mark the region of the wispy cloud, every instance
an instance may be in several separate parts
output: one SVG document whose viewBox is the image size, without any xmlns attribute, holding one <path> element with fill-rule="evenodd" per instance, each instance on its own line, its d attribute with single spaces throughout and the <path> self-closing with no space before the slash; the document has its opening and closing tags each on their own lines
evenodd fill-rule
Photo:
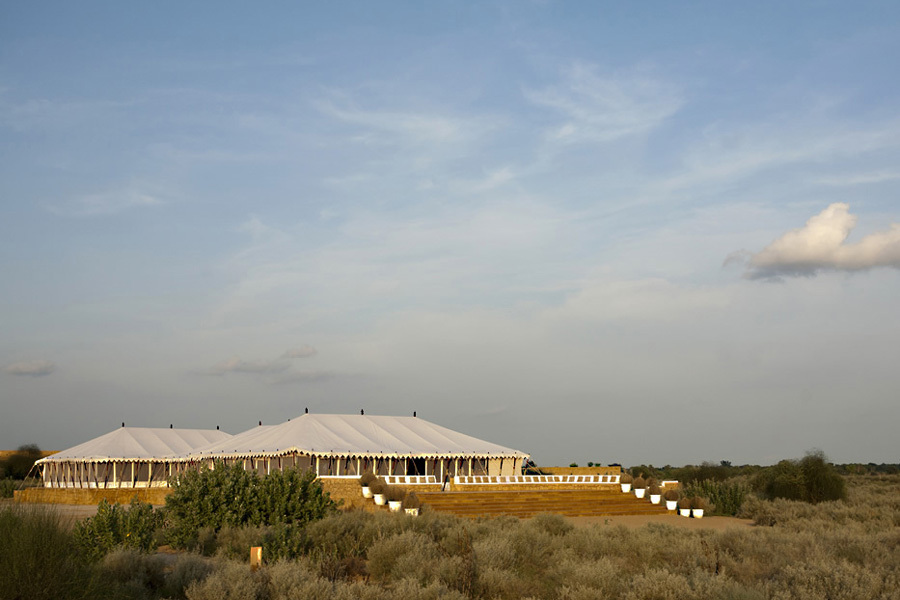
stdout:
<svg viewBox="0 0 900 600">
<path fill-rule="evenodd" d="M 290 366 L 290 362 L 279 359 L 271 361 L 246 361 L 238 357 L 233 357 L 215 365 L 208 369 L 201 371 L 204 374 L 221 376 L 231 373 L 263 374 L 268 373 L 280 373 L 286 371 Z"/>
<path fill-rule="evenodd" d="M 155 207 L 164 203 L 159 197 L 137 190 L 119 190 L 78 196 L 61 203 L 47 205 L 47 210 L 60 216 L 75 217 L 83 217 L 104 216 L 120 213 L 131 209 Z"/>
<path fill-rule="evenodd" d="M 641 73 L 614 74 L 607 76 L 600 75 L 596 67 L 583 63 L 576 63 L 564 71 L 562 83 L 539 90 L 528 90 L 525 95 L 532 103 L 558 111 L 565 119 L 549 133 L 549 138 L 561 142 L 578 142 L 587 141 L 604 142 L 650 130 L 678 111 L 683 103 L 680 91 L 671 85 Z"/>
<path fill-rule="evenodd" d="M 317 350 L 313 347 L 308 345 L 305 345 L 287 350 L 282 357 L 291 359 L 312 357 L 318 354 Z"/>
<path fill-rule="evenodd" d="M 269 360 L 245 360 L 236 356 L 207 368 L 195 372 L 200 375 L 223 376 L 230 374 L 241 374 L 263 376 L 266 383 L 280 384 L 287 383 L 297 383 L 307 381 L 318 381 L 331 376 L 323 371 L 299 371 L 293 369 L 293 360 L 315 357 L 319 353 L 315 348 L 309 345 L 301 345 L 287 350 L 277 358 Z"/>
<path fill-rule="evenodd" d="M 487 128 L 488 123 L 473 117 L 465 117 L 443 114 L 436 111 L 428 111 L 415 109 L 403 110 L 385 110 L 361 108 L 346 98 L 342 100 L 319 100 L 315 105 L 320 112 L 346 124 L 356 126 L 363 130 L 380 133 L 381 137 L 356 136 L 355 140 L 382 143 L 401 140 L 407 143 L 453 143 L 471 139 Z"/>
<path fill-rule="evenodd" d="M 41 377 L 49 375 L 56 370 L 56 365 L 52 362 L 40 358 L 39 360 L 23 361 L 11 364 L 5 367 L 3 371 L 12 375 L 22 376 Z"/>
<path fill-rule="evenodd" d="M 887 267 L 900 268 L 900 224 L 894 222 L 887 231 L 869 234 L 856 243 L 847 244 L 846 240 L 857 223 L 857 217 L 849 213 L 849 205 L 844 203 L 833 203 L 817 215 L 809 219 L 803 227 L 789 231 L 757 253 L 736 253 L 726 260 L 743 259 L 747 262 L 745 277 L 752 279 L 775 279 L 785 276 L 813 276 L 822 270 L 844 271 L 848 272 L 866 270 L 877 267 Z"/>
</svg>

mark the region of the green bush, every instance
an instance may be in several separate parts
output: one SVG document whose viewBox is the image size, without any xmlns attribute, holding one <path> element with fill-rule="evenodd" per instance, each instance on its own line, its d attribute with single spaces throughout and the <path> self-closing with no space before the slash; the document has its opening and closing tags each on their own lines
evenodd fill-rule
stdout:
<svg viewBox="0 0 900 600">
<path fill-rule="evenodd" d="M 805 484 L 803 474 L 795 460 L 783 460 L 759 474 L 758 479 L 758 486 L 765 496 L 772 498 L 782 498 L 792 500 L 805 500 Z"/>
<path fill-rule="evenodd" d="M 768 498 L 781 498 L 791 500 L 800 500 L 814 504 L 825 501 L 845 500 L 847 496 L 845 481 L 828 462 L 822 451 L 811 451 L 799 460 L 783 460 L 773 466 L 763 470 L 755 477 L 756 488 Z"/>
<path fill-rule="evenodd" d="M 163 524 L 161 514 L 153 509 L 150 504 L 141 502 L 135 495 L 127 509 L 118 504 L 111 505 L 104 499 L 99 503 L 96 515 L 85 519 L 76 523 L 74 529 L 75 542 L 84 554 L 95 560 L 102 557 L 118 546 L 144 552 L 155 550 L 154 532 Z"/>
<path fill-rule="evenodd" d="M 847 496 L 845 480 L 840 476 L 828 462 L 823 452 L 819 451 L 814 451 L 806 454 L 800 461 L 799 466 L 805 482 L 806 501 L 814 504 L 826 501 L 845 500 Z"/>
<path fill-rule="evenodd" d="M 337 506 L 311 471 L 279 471 L 261 477 L 244 470 L 241 465 L 227 466 L 218 461 L 213 468 L 187 472 L 169 481 L 174 490 L 166 497 L 166 514 L 169 522 L 168 539 L 176 548 L 196 545 L 199 533 L 204 527 L 216 531 L 225 526 L 235 527 L 283 524 L 303 524 L 322 518 L 335 510 Z"/>
<path fill-rule="evenodd" d="M 729 481 L 703 480 L 684 486 L 683 491 L 686 496 L 698 496 L 707 498 L 715 508 L 715 515 L 736 516 L 749 492 L 748 487 L 741 482 Z"/>
</svg>

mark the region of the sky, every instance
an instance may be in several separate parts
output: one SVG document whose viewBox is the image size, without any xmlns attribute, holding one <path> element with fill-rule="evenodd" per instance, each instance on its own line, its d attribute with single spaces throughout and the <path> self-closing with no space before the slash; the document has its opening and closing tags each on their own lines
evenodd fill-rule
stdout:
<svg viewBox="0 0 900 600">
<path fill-rule="evenodd" d="M 565 2 L 115 3 L 87 2 L 0 3 L 0 448 L 35 443 L 48 450 L 70 447 L 120 426 L 220 428 L 233 433 L 311 412 L 410 415 L 532 454 L 537 464 L 696 464 L 702 461 L 769 464 L 821 448 L 835 462 L 898 462 L 900 299 L 900 4 L 894 2 L 623 3 Z"/>
</svg>

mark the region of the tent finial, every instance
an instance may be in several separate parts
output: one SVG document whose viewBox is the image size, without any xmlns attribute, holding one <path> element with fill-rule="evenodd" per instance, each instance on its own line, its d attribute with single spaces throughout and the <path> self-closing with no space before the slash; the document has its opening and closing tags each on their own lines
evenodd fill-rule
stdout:
<svg viewBox="0 0 900 600">
<path fill-rule="evenodd" d="M 364 415 L 364 409 L 361 409 L 360 412 L 361 415 Z"/>
<path fill-rule="evenodd" d="M 216 428 L 217 432 L 220 428 L 219 425 L 217 425 Z"/>
<path fill-rule="evenodd" d="M 170 424 L 170 429 L 173 429 L 173 424 Z"/>
<path fill-rule="evenodd" d="M 121 426 L 124 428 L 125 426 L 125 422 L 122 422 Z"/>
<path fill-rule="evenodd" d="M 307 406 L 305 409 L 305 414 L 308 414 L 309 412 L 309 410 Z"/>
<path fill-rule="evenodd" d="M 260 420 L 258 423 L 259 427 L 260 426 L 262 425 L 262 421 Z"/>
<path fill-rule="evenodd" d="M 413 417 L 417 417 L 417 414 L 415 410 L 413 413 Z"/>
</svg>

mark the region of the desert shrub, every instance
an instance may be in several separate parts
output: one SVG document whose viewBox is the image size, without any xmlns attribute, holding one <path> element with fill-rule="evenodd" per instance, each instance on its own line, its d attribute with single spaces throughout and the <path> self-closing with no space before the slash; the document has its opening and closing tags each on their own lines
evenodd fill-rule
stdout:
<svg viewBox="0 0 900 600">
<path fill-rule="evenodd" d="M 8 506 L 0 508 L 0 598 L 39 600 L 51 600 L 105 597 L 106 592 L 93 574 L 90 566 L 79 553 L 71 534 L 66 528 L 57 512 L 37 507 Z"/>
<path fill-rule="evenodd" d="M 14 491 L 18 489 L 18 485 L 22 483 L 11 478 L 5 478 L 0 480 L 0 498 L 12 498 L 14 495 Z"/>
<path fill-rule="evenodd" d="M 661 495 L 661 489 L 659 485 L 654 480 L 650 480 L 654 482 L 648 484 L 648 494 L 653 495 Z"/>
<path fill-rule="evenodd" d="M 538 529 L 554 536 L 563 536 L 571 532 L 574 527 L 567 519 L 557 514 L 543 513 L 537 515 L 530 520 L 527 525 Z"/>
<path fill-rule="evenodd" d="M 691 509 L 692 505 L 692 499 L 689 497 L 683 497 L 679 499 L 677 505 L 679 509 Z"/>
<path fill-rule="evenodd" d="M 246 560 L 249 555 L 249 549 L 254 546 L 263 546 L 269 532 L 268 527 L 248 525 L 238 527 L 225 525 L 216 533 L 216 555 L 230 559 L 239 560 Z"/>
<path fill-rule="evenodd" d="M 161 596 L 172 599 L 184 600 L 186 590 L 191 584 L 202 581 L 214 571 L 214 566 L 210 560 L 196 554 L 183 553 L 176 556 L 161 592 Z"/>
<path fill-rule="evenodd" d="M 436 560 L 441 554 L 439 546 L 431 539 L 421 533 L 410 531 L 406 531 L 375 542 L 368 549 L 368 571 L 375 578 L 382 581 L 407 577 L 420 578 L 421 574 L 420 569 L 424 568 L 426 562 Z"/>
<path fill-rule="evenodd" d="M 574 462 L 570 463 L 569 467 L 573 468 L 577 468 L 578 467 L 578 463 L 577 462 Z"/>
<path fill-rule="evenodd" d="M 647 485 L 646 481 L 643 477 L 639 476 L 633 479 L 633 489 L 646 489 Z"/>
<path fill-rule="evenodd" d="M 144 552 L 148 552 L 154 549 L 155 531 L 162 523 L 160 514 L 154 510 L 150 504 L 141 502 L 135 495 L 127 509 L 118 504 L 111 505 L 105 500 L 101 500 L 95 516 L 84 519 L 76 523 L 74 529 L 75 540 L 80 550 L 95 561 L 117 547 L 129 548 Z"/>
<path fill-rule="evenodd" d="M 379 479 L 374 479 L 369 485 L 370 490 L 373 495 L 377 494 L 378 495 L 384 494 L 386 492 L 387 486 L 383 481 Z"/>
<path fill-rule="evenodd" d="M 768 587 L 771 592 L 781 592 L 799 600 L 818 600 L 824 598 L 851 598 L 855 600 L 866 600 L 889 597 L 898 590 L 896 576 L 885 581 L 865 566 L 854 565 L 844 561 L 839 562 L 824 560 L 813 561 L 805 561 L 785 567 Z"/>
<path fill-rule="evenodd" d="M 749 492 L 747 486 L 737 481 L 727 481 L 701 480 L 685 486 L 684 493 L 689 496 L 701 496 L 707 498 L 715 507 L 715 514 L 731 516 L 737 516 Z"/>
<path fill-rule="evenodd" d="M 245 471 L 241 465 L 227 466 L 218 461 L 214 468 L 186 472 L 171 480 L 173 491 L 166 498 L 166 513 L 170 523 L 168 534 L 170 542 L 177 547 L 188 547 L 195 542 L 200 529 L 206 527 L 217 531 L 224 526 L 240 527 L 244 525 L 303 524 L 323 517 L 336 510 L 336 505 L 311 471 L 280 471 L 261 477 Z"/>
<path fill-rule="evenodd" d="M 185 597 L 189 600 L 263 600 L 266 595 L 266 572 L 261 570 L 255 572 L 251 571 L 247 563 L 227 561 L 204 579 L 195 581 L 189 585 L 185 591 Z"/>
<path fill-rule="evenodd" d="M 114 587 L 116 596 L 135 598 L 150 598 L 155 597 L 155 593 L 163 587 L 165 580 L 164 570 L 165 566 L 162 558 L 158 556 L 145 554 L 133 548 L 127 548 L 119 547 L 105 555 L 99 565 L 99 571 L 102 577 Z"/>
<path fill-rule="evenodd" d="M 663 495 L 665 500 L 670 501 L 677 501 L 679 498 L 679 494 L 677 490 L 673 489 L 668 489 Z"/>
<path fill-rule="evenodd" d="M 620 477 L 620 483 L 631 483 L 633 482 L 633 478 L 629 473 L 625 472 L 623 472 Z"/>
</svg>

